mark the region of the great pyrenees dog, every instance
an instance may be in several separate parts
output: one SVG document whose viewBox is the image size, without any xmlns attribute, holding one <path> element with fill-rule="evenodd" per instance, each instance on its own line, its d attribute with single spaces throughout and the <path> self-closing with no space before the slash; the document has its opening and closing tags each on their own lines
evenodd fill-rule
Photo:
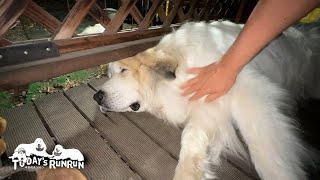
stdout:
<svg viewBox="0 0 320 180">
<path fill-rule="evenodd" d="M 320 36 L 314 36 L 319 30 L 318 26 L 307 25 L 290 28 L 270 44 L 249 64 L 239 74 L 233 87 L 223 96 L 210 103 L 205 103 L 203 98 L 197 101 L 189 101 L 187 97 L 181 97 L 182 90 L 178 87 L 194 76 L 187 73 L 187 69 L 194 67 L 202 67 L 214 62 L 222 56 L 233 43 L 243 26 L 226 21 L 217 21 L 209 23 L 202 22 L 185 24 L 178 30 L 165 36 L 156 46 L 129 58 L 114 62 L 109 65 L 109 79 L 93 97 L 99 103 L 101 112 L 113 111 L 118 112 L 132 111 L 139 112 L 146 111 L 174 125 L 183 126 L 180 155 L 174 178 L 176 180 L 196 180 L 215 176 L 214 172 L 207 173 L 205 164 L 209 161 L 212 165 L 219 165 L 221 154 L 226 152 L 245 157 L 246 151 L 237 135 L 238 130 L 248 149 L 250 158 L 261 178 L 267 180 L 302 180 L 307 178 L 303 164 L 311 159 L 307 149 L 299 137 L 299 130 L 295 121 L 291 116 L 294 97 L 310 96 L 319 97 L 319 77 L 315 69 L 319 67 Z"/>
</svg>

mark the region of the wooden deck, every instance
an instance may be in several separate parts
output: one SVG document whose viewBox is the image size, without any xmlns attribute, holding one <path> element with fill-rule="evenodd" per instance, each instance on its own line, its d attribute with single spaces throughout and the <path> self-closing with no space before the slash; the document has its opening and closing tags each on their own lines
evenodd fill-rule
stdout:
<svg viewBox="0 0 320 180">
<path fill-rule="evenodd" d="M 5 137 L 8 144 L 7 154 L 11 155 L 18 144 L 25 143 L 30 143 L 39 137 L 43 139 L 48 147 L 47 152 L 51 153 L 55 144 L 61 144 L 67 148 L 77 148 L 83 153 L 86 159 L 86 163 L 83 172 L 89 179 L 98 180 L 134 180 L 138 179 L 155 180 L 168 180 L 172 179 L 177 162 L 180 148 L 180 138 L 181 130 L 163 123 L 162 121 L 146 113 L 116 113 L 110 112 L 105 115 L 100 112 L 92 97 L 95 92 L 106 79 L 101 79 L 71 89 L 61 93 L 57 93 L 35 100 L 34 104 L 30 104 L 8 110 L 0 113 L 8 122 L 8 127 Z M 252 167 L 249 163 L 245 163 L 233 157 L 228 157 L 223 159 L 222 166 L 217 169 L 219 179 L 226 180 L 245 180 L 258 179 Z M 13 179 L 34 179 L 35 174 L 28 172 L 21 172 L 13 175 Z"/>
</svg>

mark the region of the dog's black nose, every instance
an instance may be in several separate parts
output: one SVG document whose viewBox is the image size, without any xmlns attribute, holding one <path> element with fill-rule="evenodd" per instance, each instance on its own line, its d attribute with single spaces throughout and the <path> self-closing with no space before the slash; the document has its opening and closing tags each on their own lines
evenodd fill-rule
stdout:
<svg viewBox="0 0 320 180">
<path fill-rule="evenodd" d="M 104 94 L 104 92 L 100 90 L 98 92 L 94 94 L 93 98 L 100 106 L 102 101 L 103 100 Z"/>
</svg>

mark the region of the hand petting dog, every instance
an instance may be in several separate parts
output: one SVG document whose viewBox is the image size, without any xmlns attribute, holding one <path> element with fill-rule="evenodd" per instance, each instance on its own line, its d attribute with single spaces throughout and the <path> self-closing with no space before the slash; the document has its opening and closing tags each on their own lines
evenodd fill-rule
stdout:
<svg viewBox="0 0 320 180">
<path fill-rule="evenodd" d="M 190 99 L 191 101 L 196 100 L 202 97 L 207 95 L 205 102 L 210 102 L 223 95 L 227 93 L 231 88 L 235 82 L 238 73 L 229 69 L 224 64 L 217 62 L 204 67 L 196 68 L 189 69 L 188 72 L 193 74 L 197 74 L 197 76 L 183 84 L 181 87 L 184 91 L 182 94 L 183 96 L 187 96 L 194 93 Z"/>
</svg>

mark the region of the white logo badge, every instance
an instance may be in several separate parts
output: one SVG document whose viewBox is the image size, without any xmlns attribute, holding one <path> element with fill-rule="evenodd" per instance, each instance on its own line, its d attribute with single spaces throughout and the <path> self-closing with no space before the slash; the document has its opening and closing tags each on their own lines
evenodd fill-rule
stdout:
<svg viewBox="0 0 320 180">
<path fill-rule="evenodd" d="M 33 143 L 27 144 L 21 144 L 17 146 L 12 156 L 9 157 L 14 164 L 14 168 L 16 171 L 17 166 L 29 168 L 39 168 L 39 166 L 48 166 L 50 169 L 60 167 L 84 169 L 84 157 L 82 153 L 77 149 L 66 149 L 61 145 L 56 145 L 51 155 L 47 153 L 47 147 L 42 138 L 37 138 Z"/>
</svg>

